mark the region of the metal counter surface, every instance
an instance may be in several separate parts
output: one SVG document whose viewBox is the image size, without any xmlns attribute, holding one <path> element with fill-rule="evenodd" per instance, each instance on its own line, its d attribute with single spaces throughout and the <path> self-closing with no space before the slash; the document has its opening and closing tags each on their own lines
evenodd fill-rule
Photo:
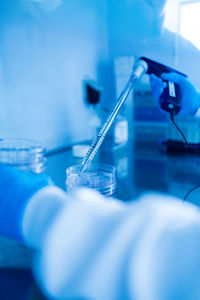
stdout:
<svg viewBox="0 0 200 300">
<path fill-rule="evenodd" d="M 117 183 L 118 185 L 115 197 L 124 201 L 136 201 L 141 194 L 148 191 L 152 191 L 172 195 L 182 199 L 190 189 L 200 183 L 200 155 L 196 154 L 180 156 L 169 156 L 163 153 L 159 149 L 157 139 L 150 141 L 143 142 L 145 140 L 131 141 L 125 145 L 114 147 L 111 144 L 104 142 L 99 152 L 95 158 L 95 163 L 105 163 L 115 165 L 117 173 Z M 22 300 L 29 299 L 44 299 L 37 288 L 32 277 L 30 269 L 30 257 L 31 253 L 25 248 L 21 253 L 19 248 L 18 253 L 9 246 L 2 251 L 1 240 L 0 241 L 0 299 L 18 299 Z M 65 169 L 70 166 L 81 163 L 82 159 L 73 157 L 71 147 L 62 151 L 55 152 L 48 156 L 47 172 L 58 186 L 65 190 Z M 196 205 L 200 206 L 200 188 L 192 192 L 188 197 L 188 201 Z"/>
</svg>

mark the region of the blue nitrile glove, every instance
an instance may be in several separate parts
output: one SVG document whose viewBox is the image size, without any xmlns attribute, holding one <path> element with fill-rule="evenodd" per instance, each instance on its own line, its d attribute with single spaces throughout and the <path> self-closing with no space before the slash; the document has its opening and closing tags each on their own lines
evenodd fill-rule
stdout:
<svg viewBox="0 0 200 300">
<path fill-rule="evenodd" d="M 177 73 L 163 73 L 160 78 L 159 78 L 153 74 L 150 75 L 150 83 L 152 91 L 153 96 L 155 100 L 156 105 L 160 106 L 159 100 L 164 88 L 166 87 L 166 83 L 162 81 L 162 79 L 170 81 L 177 83 L 180 89 L 181 103 L 181 108 L 178 114 L 179 115 L 195 115 L 200 106 L 200 94 L 195 88 L 189 81 L 187 78 Z"/>
<path fill-rule="evenodd" d="M 43 174 L 36 174 L 31 172 L 19 170 L 13 167 L 7 166 L 3 164 L 0 164 L 0 235 L 2 235 L 20 240 L 22 239 L 21 234 L 21 223 L 23 216 L 24 210 L 30 198 L 39 190 L 44 187 L 52 184 L 51 180 L 47 175 Z"/>
</svg>

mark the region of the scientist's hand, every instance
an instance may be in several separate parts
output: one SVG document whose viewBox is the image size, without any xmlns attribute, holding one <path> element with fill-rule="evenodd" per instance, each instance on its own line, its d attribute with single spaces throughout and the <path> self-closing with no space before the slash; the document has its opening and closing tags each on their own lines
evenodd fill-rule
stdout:
<svg viewBox="0 0 200 300">
<path fill-rule="evenodd" d="M 188 79 L 181 75 L 176 73 L 163 73 L 160 78 L 159 78 L 153 74 L 150 75 L 150 83 L 152 91 L 153 96 L 155 100 L 156 105 L 160 107 L 160 103 L 159 102 L 160 96 L 166 86 L 166 84 L 162 79 L 171 81 L 178 84 L 179 88 L 180 88 L 181 100 L 182 101 L 181 106 L 180 113 L 179 111 L 178 115 L 195 115 L 200 106 L 200 94 L 195 88 L 188 80 Z"/>
<path fill-rule="evenodd" d="M 22 171 L 2 164 L 0 164 L 0 234 L 6 236 L 14 238 L 21 239 L 21 224 L 23 213 L 27 203 L 32 196 L 38 191 L 44 187 L 52 184 L 50 178 L 43 174 L 35 174 L 31 172 Z"/>
</svg>

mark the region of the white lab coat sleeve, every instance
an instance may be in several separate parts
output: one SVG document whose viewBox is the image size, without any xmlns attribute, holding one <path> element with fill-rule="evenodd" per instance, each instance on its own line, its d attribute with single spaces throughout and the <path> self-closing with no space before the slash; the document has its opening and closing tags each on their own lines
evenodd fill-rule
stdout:
<svg viewBox="0 0 200 300">
<path fill-rule="evenodd" d="M 20 0 L 26 4 L 33 4 L 37 5 L 43 9 L 44 10 L 51 11 L 55 9 L 59 6 L 61 5 L 62 1 L 63 0 Z"/>
<path fill-rule="evenodd" d="M 55 299 L 122 300 L 132 299 L 137 300 L 182 300 L 200 300 L 200 288 L 199 284 L 200 274 L 200 215 L 196 207 L 188 204 L 183 204 L 180 200 L 156 194 L 149 194 L 130 204 L 123 204 L 117 200 L 106 199 L 96 192 L 90 190 L 82 189 L 65 198 L 66 204 L 61 206 L 56 215 L 48 225 L 40 242 L 40 250 L 35 258 L 34 271 L 35 275 L 44 293 L 49 297 Z"/>
<path fill-rule="evenodd" d="M 171 198 L 159 196 L 152 197 L 147 195 L 142 201 L 151 201 L 147 213 L 151 220 L 148 227 L 142 233 L 141 237 L 136 246 L 135 253 L 131 258 L 129 262 L 129 267 L 130 273 L 128 277 L 130 289 L 132 290 L 131 295 L 136 294 L 134 299 L 141 300 L 178 300 L 200 299 L 200 258 L 199 254 L 200 248 L 200 219 L 199 208 L 187 203 Z"/>
<path fill-rule="evenodd" d="M 23 215 L 21 233 L 22 238 L 27 245 L 32 248 L 39 249 L 41 248 L 46 232 L 53 221 L 55 217 L 56 218 L 59 211 L 66 203 L 67 201 L 66 193 L 59 188 L 53 185 L 47 186 L 41 189 L 32 196 L 29 200 L 25 208 L 24 217 Z"/>
<path fill-rule="evenodd" d="M 200 118 L 200 107 L 195 115 L 195 117 Z"/>
</svg>

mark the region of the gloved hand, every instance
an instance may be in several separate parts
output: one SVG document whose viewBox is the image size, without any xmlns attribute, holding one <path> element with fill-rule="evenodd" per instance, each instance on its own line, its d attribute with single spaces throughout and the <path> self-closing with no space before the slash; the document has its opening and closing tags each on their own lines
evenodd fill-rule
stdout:
<svg viewBox="0 0 200 300">
<path fill-rule="evenodd" d="M 37 174 L 30 172 L 22 171 L 6 165 L 0 163 L 0 234 L 9 237 L 15 238 L 20 240 L 22 239 L 21 232 L 21 223 L 25 207 L 30 198 L 39 190 L 48 185 L 52 185 L 50 178 L 44 174 Z"/>
<path fill-rule="evenodd" d="M 177 83 L 180 89 L 181 103 L 181 108 L 178 114 L 179 115 L 195 115 L 200 106 L 200 94 L 195 88 L 188 80 L 188 79 L 181 75 L 176 73 L 163 73 L 160 78 L 159 78 L 153 74 L 150 75 L 150 83 L 152 91 L 153 96 L 155 100 L 156 105 L 160 107 L 160 103 L 159 102 L 160 96 L 166 86 L 166 83 L 162 81 L 162 79 L 170 81 Z"/>
</svg>

